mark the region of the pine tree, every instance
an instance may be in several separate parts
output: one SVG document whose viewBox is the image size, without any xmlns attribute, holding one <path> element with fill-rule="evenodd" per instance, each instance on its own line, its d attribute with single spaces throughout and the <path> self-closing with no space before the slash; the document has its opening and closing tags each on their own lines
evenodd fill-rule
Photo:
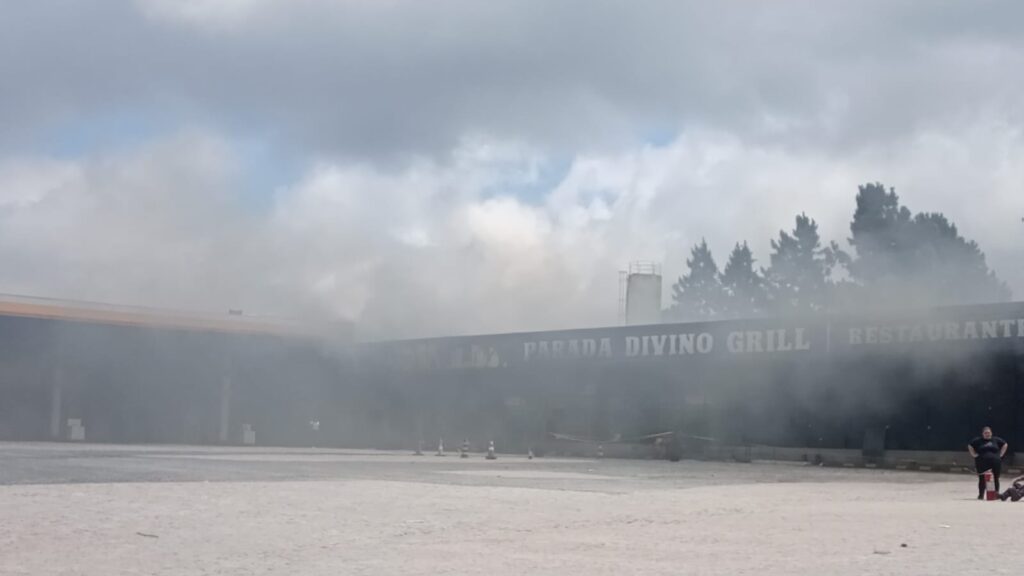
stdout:
<svg viewBox="0 0 1024 576">
<path fill-rule="evenodd" d="M 851 261 L 849 268 L 851 276 L 860 288 L 860 304 L 902 306 L 908 304 L 916 306 L 1002 301 L 1010 299 L 1010 291 L 988 267 L 985 256 L 976 242 L 961 237 L 956 226 L 940 213 L 919 213 L 913 216 L 908 208 L 902 205 L 894 189 L 886 190 L 881 183 L 859 186 L 849 242 L 856 250 L 856 258 Z"/>
<path fill-rule="evenodd" d="M 805 214 L 796 216 L 796 225 L 791 233 L 780 231 L 778 240 L 771 240 L 772 251 L 769 268 L 765 272 L 769 299 L 774 312 L 783 313 L 798 311 L 807 312 L 819 312 L 829 308 L 831 300 L 831 271 L 844 256 L 834 241 L 827 247 L 822 247 L 816 222 Z"/>
<path fill-rule="evenodd" d="M 715 316 L 723 310 L 724 296 L 717 266 L 705 240 L 703 240 L 691 249 L 691 257 L 686 261 L 688 272 L 679 278 L 672 288 L 673 304 L 667 315 L 674 321 L 684 321 L 706 319 Z"/>
<path fill-rule="evenodd" d="M 734 318 L 751 317 L 763 313 L 766 302 L 766 297 L 764 280 L 754 267 L 754 258 L 748 245 L 745 241 L 741 244 L 737 243 L 732 251 L 720 277 L 724 295 L 723 315 Z"/>
</svg>

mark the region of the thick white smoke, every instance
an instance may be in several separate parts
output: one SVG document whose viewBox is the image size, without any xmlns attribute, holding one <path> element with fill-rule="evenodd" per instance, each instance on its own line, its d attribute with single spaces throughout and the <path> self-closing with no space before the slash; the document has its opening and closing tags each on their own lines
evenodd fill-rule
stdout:
<svg viewBox="0 0 1024 576">
<path fill-rule="evenodd" d="M 840 158 L 743 145 L 738 139 L 717 133 L 692 132 L 663 146 L 644 146 L 614 154 L 578 156 L 561 165 L 529 146 L 478 139 L 467 140 L 442 160 L 419 159 L 394 168 L 327 158 L 310 164 L 295 180 L 263 199 L 248 192 L 244 159 L 233 142 L 209 131 L 186 131 L 127 150 L 66 160 L 43 156 L 11 158 L 0 164 L 0 254 L 5 270 L 1 291 L 217 311 L 240 307 L 250 313 L 357 320 L 364 338 L 534 329 L 611 324 L 616 321 L 617 270 L 634 257 L 664 261 L 667 285 L 680 273 L 689 245 L 705 236 L 721 261 L 735 240 L 748 240 L 762 264 L 767 260 L 768 240 L 801 210 L 818 219 L 823 238 L 845 241 L 857 183 L 878 179 L 894 186 L 912 209 L 944 211 L 989 254 L 990 264 L 1021 293 L 1024 280 L 1012 257 L 1024 233 L 1017 214 L 1024 212 L 1024 197 L 1015 193 L 1024 178 L 1024 147 L 1014 131 L 990 125 L 954 135 L 930 133 L 905 150 L 878 150 Z"/>
</svg>

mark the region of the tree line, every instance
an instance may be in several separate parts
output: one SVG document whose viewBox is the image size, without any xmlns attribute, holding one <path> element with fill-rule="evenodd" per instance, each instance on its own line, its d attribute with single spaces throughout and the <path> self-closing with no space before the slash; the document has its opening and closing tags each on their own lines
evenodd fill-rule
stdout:
<svg viewBox="0 0 1024 576">
<path fill-rule="evenodd" d="M 685 272 L 672 287 L 672 303 L 665 313 L 666 321 L 684 321 L 714 318 L 735 318 L 806 312 L 842 311 L 1006 301 L 1012 296 L 1009 289 L 988 266 L 984 254 L 976 243 L 961 236 L 956 226 L 940 213 L 912 213 L 900 200 L 894 189 L 887 189 L 880 182 L 858 186 L 856 206 L 850 225 L 849 250 L 845 250 L 835 241 L 823 245 L 816 222 L 804 213 L 797 215 L 792 231 L 783 230 L 770 242 L 771 250 L 767 266 L 758 266 L 746 241 L 737 242 L 721 270 L 704 239 L 692 247 Z"/>
</svg>

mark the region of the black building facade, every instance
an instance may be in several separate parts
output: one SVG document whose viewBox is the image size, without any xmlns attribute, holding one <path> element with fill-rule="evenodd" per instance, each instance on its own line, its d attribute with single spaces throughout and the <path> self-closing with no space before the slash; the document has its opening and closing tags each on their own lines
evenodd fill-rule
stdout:
<svg viewBox="0 0 1024 576">
<path fill-rule="evenodd" d="M 255 444 L 410 449 L 421 441 L 431 449 L 441 437 L 450 448 L 468 437 L 477 449 L 493 439 L 503 451 L 525 451 L 558 436 L 621 443 L 666 431 L 721 444 L 861 449 L 869 437 L 891 450 L 958 450 L 983 425 L 991 425 L 1015 447 L 1024 440 L 1024 302 L 869 316 L 839 316 L 675 324 L 427 339 L 353 345 L 344 339 L 230 321 L 176 323 L 158 319 L 66 314 L 0 314 L 0 440 L 68 440 L 70 420 L 80 420 L 86 441 L 148 443 L 243 444 L 246 429 L 255 430 Z"/>
<path fill-rule="evenodd" d="M 605 442 L 667 432 L 727 444 L 861 449 L 868 436 L 892 450 L 958 450 L 983 425 L 991 425 L 1014 445 L 1024 441 L 1024 396 L 1024 303 L 1013 303 L 880 315 L 817 317 L 641 326 L 395 342 L 363 346 L 357 355 L 360 379 L 391 400 L 390 412 L 405 414 L 380 435 L 403 437 L 492 438 L 515 450 L 542 443 L 553 436 L 567 436 Z"/>
<path fill-rule="evenodd" d="M 69 421 L 82 427 L 84 441 L 131 443 L 243 444 L 243 428 L 254 429 L 257 443 L 297 445 L 309 444 L 309 421 L 324 418 L 320 414 L 340 377 L 341 366 L 318 339 L 285 327 L 238 318 L 185 317 L 134 310 L 77 308 L 60 305 L 29 305 L 4 303 L 0 319 L 0 440 L 72 440 Z"/>
</svg>

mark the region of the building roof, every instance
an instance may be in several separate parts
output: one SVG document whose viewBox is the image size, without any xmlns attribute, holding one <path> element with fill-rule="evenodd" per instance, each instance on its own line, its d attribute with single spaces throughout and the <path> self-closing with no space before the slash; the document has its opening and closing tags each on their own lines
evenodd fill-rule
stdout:
<svg viewBox="0 0 1024 576">
<path fill-rule="evenodd" d="M 275 318 L 243 315 L 239 312 L 227 311 L 222 315 L 184 311 L 83 301 L 66 300 L 19 295 L 0 294 L 0 317 L 22 317 L 114 325 L 143 326 L 168 329 L 211 332 L 261 334 L 294 337 L 313 337 L 314 333 L 310 326 Z"/>
</svg>

